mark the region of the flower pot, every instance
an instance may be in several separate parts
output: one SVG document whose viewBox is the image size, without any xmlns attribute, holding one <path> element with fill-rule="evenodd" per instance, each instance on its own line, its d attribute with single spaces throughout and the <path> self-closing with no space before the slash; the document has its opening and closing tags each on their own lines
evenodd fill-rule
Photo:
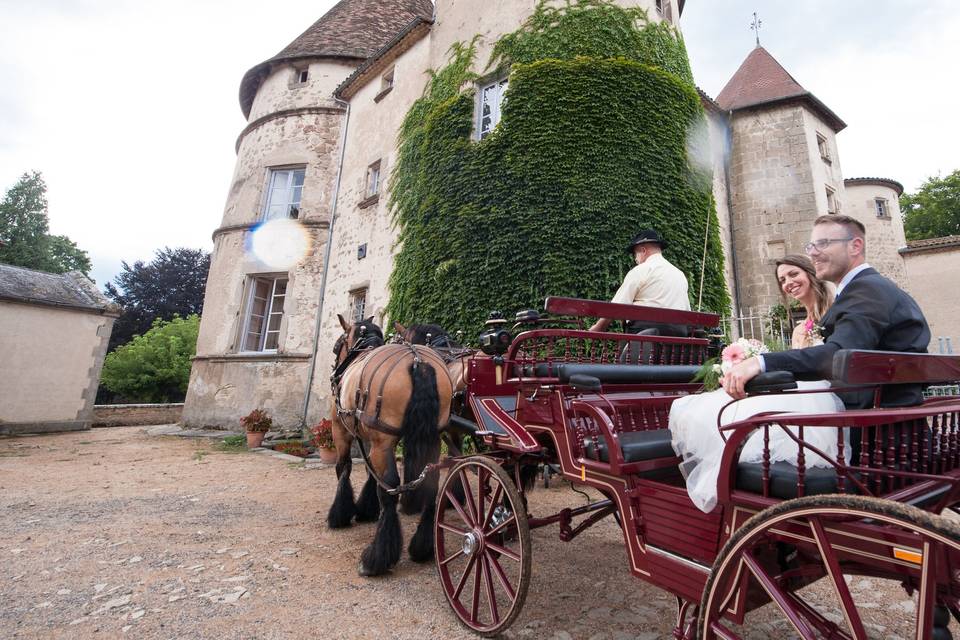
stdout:
<svg viewBox="0 0 960 640">
<path fill-rule="evenodd" d="M 265 432 L 247 432 L 246 435 L 247 443 L 247 447 L 251 449 L 254 448 L 260 447 L 263 441 L 265 436 Z"/>
<path fill-rule="evenodd" d="M 317 450 L 320 460 L 324 463 L 331 464 L 336 462 L 337 454 L 335 449 L 320 448 Z"/>
</svg>

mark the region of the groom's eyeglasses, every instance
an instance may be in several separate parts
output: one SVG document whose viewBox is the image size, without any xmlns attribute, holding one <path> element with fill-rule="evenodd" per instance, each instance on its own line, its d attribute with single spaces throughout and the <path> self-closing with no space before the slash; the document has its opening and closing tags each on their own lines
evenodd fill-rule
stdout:
<svg viewBox="0 0 960 640">
<path fill-rule="evenodd" d="M 832 244 L 838 242 L 847 242 L 853 240 L 853 237 L 846 237 L 848 238 L 832 239 L 820 239 L 816 241 L 810 242 L 803 246 L 805 254 L 810 255 L 816 252 L 820 252 L 822 251 Z"/>
</svg>

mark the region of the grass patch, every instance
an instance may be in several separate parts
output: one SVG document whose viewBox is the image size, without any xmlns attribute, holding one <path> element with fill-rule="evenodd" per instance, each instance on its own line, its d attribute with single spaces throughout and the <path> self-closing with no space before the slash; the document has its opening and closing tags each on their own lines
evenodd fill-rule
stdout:
<svg viewBox="0 0 960 640">
<path fill-rule="evenodd" d="M 198 462 L 202 462 L 205 456 L 209 455 L 209 452 L 205 450 L 196 450 L 193 455 L 193 459 Z"/>
<path fill-rule="evenodd" d="M 242 453 L 247 451 L 246 442 L 246 437 L 243 435 L 232 435 L 226 437 L 214 447 L 217 452 L 226 453 Z"/>
</svg>

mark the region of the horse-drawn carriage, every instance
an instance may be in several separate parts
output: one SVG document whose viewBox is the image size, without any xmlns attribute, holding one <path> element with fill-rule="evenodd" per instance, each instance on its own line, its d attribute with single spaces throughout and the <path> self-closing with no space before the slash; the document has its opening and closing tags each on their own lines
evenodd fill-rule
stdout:
<svg viewBox="0 0 960 640">
<path fill-rule="evenodd" d="M 631 573 L 677 596 L 676 638 L 741 638 L 751 626 L 751 613 L 769 602 L 801 638 L 868 638 L 869 622 L 847 582 L 853 576 L 896 580 L 914 599 L 910 635 L 917 638 L 949 638 L 948 618 L 960 616 L 960 527 L 952 515 L 960 501 L 960 397 L 932 398 L 917 407 L 879 408 L 884 386 L 960 380 L 960 357 L 841 350 L 834 359 L 834 386 L 874 391 L 875 407 L 814 416 L 767 412 L 721 427 L 725 444 L 718 483 L 718 507 L 705 514 L 690 502 L 667 427 L 670 407 L 677 398 L 701 390 L 692 377 L 708 357 L 709 339 L 593 332 L 568 328 L 535 327 L 514 336 L 496 325 L 483 336 L 484 353 L 461 359 L 466 387 L 462 412 L 450 421 L 451 428 L 467 429 L 482 446 L 478 455 L 453 455 L 404 480 L 410 486 L 445 468 L 432 516 L 436 567 L 446 599 L 462 624 L 488 637 L 506 630 L 521 611 L 532 573 L 531 529 L 557 524 L 561 540 L 568 541 L 607 516 L 614 516 L 622 531 Z M 718 325 L 717 316 L 551 297 L 544 306 L 552 316 L 592 316 L 709 327 Z M 572 483 L 593 488 L 602 499 L 536 518 L 528 507 L 529 470 L 550 464 Z M 797 464 L 772 461 L 766 447 L 776 429 L 797 443 Z M 780 374 L 757 377 L 751 394 L 796 394 L 792 380 Z M 834 428 L 838 452 L 832 457 L 804 441 L 804 432 Z M 759 463 L 740 462 L 742 445 L 759 430 L 766 448 Z M 830 585 L 831 603 L 809 593 L 813 582 Z"/>
</svg>

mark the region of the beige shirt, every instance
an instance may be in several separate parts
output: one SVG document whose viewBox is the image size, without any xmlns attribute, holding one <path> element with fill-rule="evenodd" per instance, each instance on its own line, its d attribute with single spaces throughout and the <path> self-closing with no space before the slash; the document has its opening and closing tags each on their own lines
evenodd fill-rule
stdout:
<svg viewBox="0 0 960 640">
<path fill-rule="evenodd" d="M 657 253 L 649 256 L 642 264 L 636 266 L 629 271 L 613 299 L 613 303 L 629 304 L 683 310 L 690 310 L 687 279 L 684 273 L 665 259 L 661 254 Z"/>
</svg>

